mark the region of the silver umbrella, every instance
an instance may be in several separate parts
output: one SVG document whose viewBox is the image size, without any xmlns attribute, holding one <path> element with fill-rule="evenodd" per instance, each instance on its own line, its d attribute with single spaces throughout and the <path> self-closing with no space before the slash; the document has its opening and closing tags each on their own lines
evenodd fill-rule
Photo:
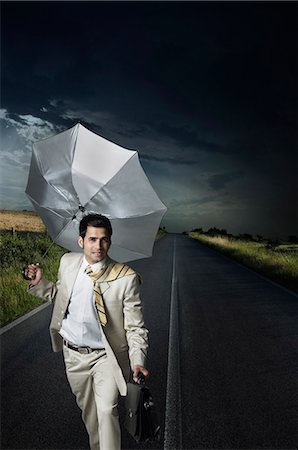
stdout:
<svg viewBox="0 0 298 450">
<path fill-rule="evenodd" d="M 101 213 L 111 220 L 113 231 L 112 243 L 109 253 L 112 258 L 123 262 L 151 256 L 155 237 L 161 220 L 167 209 L 157 196 L 140 164 L 137 151 L 127 150 L 95 134 L 80 124 L 52 137 L 34 143 L 26 192 L 38 214 L 42 219 L 52 238 L 56 243 L 71 251 L 82 251 L 77 243 L 80 219 L 87 213 Z"/>
</svg>

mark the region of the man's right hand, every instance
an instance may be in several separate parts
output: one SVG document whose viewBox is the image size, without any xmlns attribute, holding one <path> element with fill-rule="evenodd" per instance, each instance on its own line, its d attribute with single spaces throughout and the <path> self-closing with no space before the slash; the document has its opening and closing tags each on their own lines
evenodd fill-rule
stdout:
<svg viewBox="0 0 298 450">
<path fill-rule="evenodd" d="M 30 278 L 28 280 L 30 284 L 31 285 L 35 286 L 36 285 L 39 283 L 42 277 L 42 270 L 38 264 L 32 264 L 28 265 L 24 272 L 25 272 L 26 277 Z"/>
</svg>

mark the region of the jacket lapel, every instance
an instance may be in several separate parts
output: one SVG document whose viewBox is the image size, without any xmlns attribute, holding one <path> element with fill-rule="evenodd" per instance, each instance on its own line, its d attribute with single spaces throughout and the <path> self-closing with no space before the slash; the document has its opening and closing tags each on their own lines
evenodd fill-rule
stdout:
<svg viewBox="0 0 298 450">
<path fill-rule="evenodd" d="M 68 266 L 65 271 L 66 286 L 68 295 L 68 299 L 71 296 L 74 284 L 78 274 L 81 265 L 83 260 L 83 255 L 79 254 Z"/>
</svg>

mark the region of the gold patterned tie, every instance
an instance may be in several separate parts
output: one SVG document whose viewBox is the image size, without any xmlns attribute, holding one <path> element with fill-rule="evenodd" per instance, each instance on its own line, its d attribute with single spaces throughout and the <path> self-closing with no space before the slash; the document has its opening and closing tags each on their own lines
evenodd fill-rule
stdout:
<svg viewBox="0 0 298 450">
<path fill-rule="evenodd" d="M 100 288 L 100 284 L 99 280 L 106 270 L 108 268 L 104 267 L 95 272 L 93 272 L 91 267 L 89 264 L 85 269 L 86 274 L 90 277 L 93 282 L 93 290 L 95 293 L 95 304 L 99 319 L 102 326 L 105 326 L 107 323 L 107 317 L 106 313 L 103 299 Z"/>
</svg>

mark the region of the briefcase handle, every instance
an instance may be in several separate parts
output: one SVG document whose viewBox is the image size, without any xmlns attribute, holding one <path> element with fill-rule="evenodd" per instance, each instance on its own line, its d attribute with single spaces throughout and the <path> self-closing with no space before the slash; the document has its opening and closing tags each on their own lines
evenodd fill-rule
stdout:
<svg viewBox="0 0 298 450">
<path fill-rule="evenodd" d="M 133 376 L 133 372 L 131 372 L 130 375 L 129 382 L 131 382 L 135 384 L 143 384 L 141 385 L 145 384 L 146 378 L 143 374 L 143 373 L 140 372 L 138 376 L 138 381 L 136 382 L 134 381 Z"/>
</svg>

